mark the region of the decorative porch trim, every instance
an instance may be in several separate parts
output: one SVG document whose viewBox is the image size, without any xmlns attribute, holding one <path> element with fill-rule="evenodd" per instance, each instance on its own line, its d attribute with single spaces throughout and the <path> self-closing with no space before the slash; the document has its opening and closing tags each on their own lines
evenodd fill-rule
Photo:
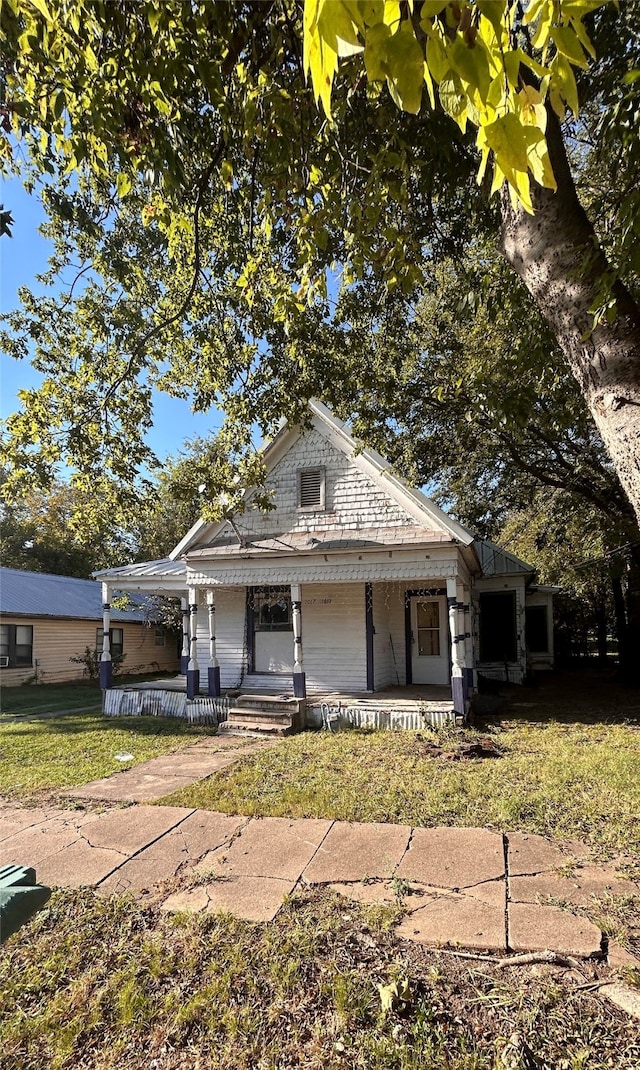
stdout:
<svg viewBox="0 0 640 1070">
<path fill-rule="evenodd" d="M 366 638 L 366 685 L 367 691 L 375 691 L 374 641 L 373 593 L 373 585 L 370 581 L 365 584 L 365 616 Z"/>
<path fill-rule="evenodd" d="M 411 619 L 411 599 L 415 597 L 446 597 L 447 592 L 445 588 L 439 587 L 437 588 L 425 588 L 409 589 L 405 591 L 404 612 L 405 644 L 405 658 L 406 684 L 410 686 L 413 682 L 412 669 Z"/>
</svg>

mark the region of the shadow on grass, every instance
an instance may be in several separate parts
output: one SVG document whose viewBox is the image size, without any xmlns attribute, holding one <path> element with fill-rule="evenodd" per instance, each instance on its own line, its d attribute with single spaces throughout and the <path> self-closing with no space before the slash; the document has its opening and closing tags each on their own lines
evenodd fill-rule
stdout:
<svg viewBox="0 0 640 1070">
<path fill-rule="evenodd" d="M 178 738 L 191 735 L 199 737 L 216 733 L 216 726 L 195 725 L 177 718 L 153 717 L 104 717 L 99 713 L 62 714 L 44 719 L 21 722 L 12 722 L 1 727 L 3 736 L 23 735 L 27 726 L 29 731 L 45 734 L 78 735 L 98 732 L 103 733 L 126 730 L 134 735 L 172 737 Z"/>
<path fill-rule="evenodd" d="M 631 688 L 619 683 L 611 669 L 588 668 L 540 675 L 533 686 L 503 686 L 498 693 L 506 699 L 508 705 L 496 715 L 478 715 L 474 720 L 474 726 L 483 729 L 492 726 L 504 726 L 531 723 L 541 725 L 545 723 L 576 724 L 640 724 L 640 688 Z"/>
</svg>

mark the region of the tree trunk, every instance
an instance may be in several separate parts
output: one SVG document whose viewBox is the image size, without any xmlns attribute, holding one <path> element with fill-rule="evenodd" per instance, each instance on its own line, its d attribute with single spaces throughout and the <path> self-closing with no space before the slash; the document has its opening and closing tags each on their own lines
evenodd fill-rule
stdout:
<svg viewBox="0 0 640 1070">
<path fill-rule="evenodd" d="M 640 308 L 619 280 L 611 288 L 617 304 L 617 314 L 612 323 L 601 321 L 594 329 L 591 309 L 596 302 L 602 278 L 613 272 L 596 240 L 595 233 L 577 197 L 559 122 L 548 106 L 547 142 L 558 189 L 554 192 L 532 184 L 533 217 L 520 208 L 514 211 L 506 188 L 502 193 L 502 252 L 520 276 L 537 305 L 550 324 L 578 382 L 618 474 L 640 522 Z"/>
</svg>

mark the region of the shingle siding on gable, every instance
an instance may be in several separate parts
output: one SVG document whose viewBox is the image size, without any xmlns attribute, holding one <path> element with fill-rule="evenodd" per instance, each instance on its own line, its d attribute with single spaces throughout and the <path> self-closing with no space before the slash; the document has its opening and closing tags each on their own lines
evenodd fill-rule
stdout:
<svg viewBox="0 0 640 1070">
<path fill-rule="evenodd" d="M 272 490 L 275 509 L 267 513 L 249 512 L 236 520 L 238 529 L 245 535 L 258 536 L 288 532 L 308 532 L 396 526 L 413 526 L 417 522 L 359 470 L 352 461 L 315 428 L 299 438 L 267 477 L 266 490 Z M 298 509 L 298 470 L 318 467 L 325 469 L 325 510 L 306 513 Z"/>
</svg>

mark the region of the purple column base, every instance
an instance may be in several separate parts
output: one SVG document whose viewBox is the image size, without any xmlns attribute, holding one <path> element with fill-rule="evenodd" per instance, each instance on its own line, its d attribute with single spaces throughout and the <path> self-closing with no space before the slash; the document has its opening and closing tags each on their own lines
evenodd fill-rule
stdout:
<svg viewBox="0 0 640 1070">
<path fill-rule="evenodd" d="M 197 670 L 187 670 L 186 676 L 187 678 L 187 699 L 193 699 L 199 694 L 200 684 L 200 672 Z"/>
<path fill-rule="evenodd" d="M 106 661 L 101 661 L 99 665 L 99 682 L 101 690 L 111 689 L 113 685 L 113 664 L 111 660 Z"/>
<path fill-rule="evenodd" d="M 181 675 L 187 675 L 189 660 L 190 660 L 189 655 L 181 655 L 180 660 L 180 671 Z"/>
<path fill-rule="evenodd" d="M 208 695 L 211 697 L 219 697 L 221 693 L 220 676 L 220 666 L 210 666 L 208 669 Z"/>
<path fill-rule="evenodd" d="M 464 696 L 465 700 L 469 698 L 474 689 L 474 670 L 471 668 L 465 668 L 463 671 Z"/>
<path fill-rule="evenodd" d="M 306 677 L 305 673 L 293 673 L 293 685 L 294 697 L 303 699 L 306 698 Z"/>
<path fill-rule="evenodd" d="M 456 714 L 464 715 L 465 711 L 464 689 L 463 678 L 454 676 L 451 681 L 453 705 Z"/>
</svg>

